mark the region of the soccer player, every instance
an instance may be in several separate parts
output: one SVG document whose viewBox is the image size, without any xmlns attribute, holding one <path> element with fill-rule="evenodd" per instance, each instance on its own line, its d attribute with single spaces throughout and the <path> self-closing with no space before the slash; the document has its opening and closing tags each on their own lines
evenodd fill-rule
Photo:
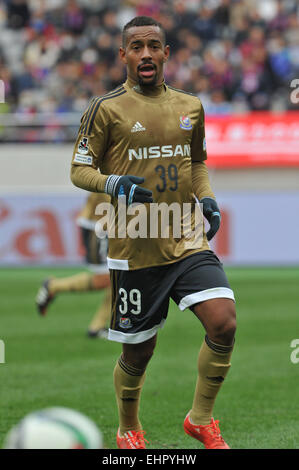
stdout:
<svg viewBox="0 0 299 470">
<path fill-rule="evenodd" d="M 213 418 L 214 402 L 229 369 L 234 342 L 236 323 L 234 295 L 218 258 L 211 250 L 208 242 L 216 233 L 220 225 L 220 212 L 210 185 L 205 161 L 207 157 L 205 140 L 204 113 L 200 100 L 196 97 L 167 85 L 164 80 L 164 67 L 170 53 L 161 24 L 149 17 L 136 17 L 124 27 L 120 58 L 127 70 L 127 79 L 125 83 L 103 97 L 94 98 L 83 116 L 72 159 L 71 178 L 74 184 L 86 190 L 110 194 L 115 212 L 115 226 L 123 219 L 122 204 L 124 197 L 128 207 L 127 234 L 111 234 L 107 259 L 112 281 L 112 317 L 108 338 L 122 343 L 122 351 L 114 370 L 114 382 L 119 418 L 119 426 L 116 439 L 118 448 L 139 449 L 145 448 L 144 430 L 139 419 L 139 404 L 147 365 L 153 354 L 159 329 L 165 322 L 171 297 L 181 310 L 190 309 L 202 323 L 206 333 L 198 358 L 198 373 L 192 406 L 183 423 L 184 431 L 210 449 L 229 448 L 220 433 L 218 421 Z M 141 228 L 147 230 L 147 236 L 130 236 L 129 231 L 133 209 L 145 210 L 149 221 L 154 204 L 174 205 L 181 207 L 195 202 L 195 198 L 201 202 L 204 215 L 210 225 L 207 233 L 201 231 L 203 243 L 190 246 L 187 242 L 187 234 L 171 234 L 167 237 L 151 237 L 144 222 Z M 89 149 L 82 155 L 80 150 L 83 140 Z M 192 224 L 195 209 L 192 209 Z"/>
<path fill-rule="evenodd" d="M 109 202 L 110 198 L 107 194 L 91 193 L 88 197 L 77 219 L 77 224 L 80 228 L 81 237 L 85 251 L 85 259 L 90 272 L 84 271 L 68 277 L 47 279 L 39 289 L 36 298 L 36 303 L 38 311 L 41 315 L 45 315 L 50 304 L 58 294 L 69 292 L 87 292 L 97 290 L 105 290 L 104 300 L 94 315 L 88 327 L 87 333 L 90 338 L 107 338 L 108 331 L 107 326 L 110 318 L 111 310 L 111 298 L 110 277 L 106 262 L 107 250 L 106 240 L 102 240 L 97 237 L 95 231 L 96 220 L 98 219 L 95 213 L 97 205 L 104 202 Z"/>
</svg>

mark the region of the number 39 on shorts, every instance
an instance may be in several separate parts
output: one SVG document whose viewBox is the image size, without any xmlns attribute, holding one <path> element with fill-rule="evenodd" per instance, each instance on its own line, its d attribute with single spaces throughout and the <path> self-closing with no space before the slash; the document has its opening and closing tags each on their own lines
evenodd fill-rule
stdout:
<svg viewBox="0 0 299 470">
<path fill-rule="evenodd" d="M 124 315 L 130 313 L 136 315 L 140 314 L 141 312 L 141 292 L 137 289 L 131 289 L 128 293 L 124 288 L 120 288 L 119 290 L 120 300 L 119 310 L 122 315 Z"/>
</svg>

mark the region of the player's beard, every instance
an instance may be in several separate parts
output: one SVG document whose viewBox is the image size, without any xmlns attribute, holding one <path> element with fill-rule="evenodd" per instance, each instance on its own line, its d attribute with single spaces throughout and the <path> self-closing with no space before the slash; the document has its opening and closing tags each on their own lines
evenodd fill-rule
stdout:
<svg viewBox="0 0 299 470">
<path fill-rule="evenodd" d="M 145 82 L 142 77 L 138 76 L 138 82 L 139 86 L 144 87 L 151 86 L 155 86 L 157 82 L 157 74 L 155 74 L 152 79 L 151 81 L 147 81 Z"/>
</svg>

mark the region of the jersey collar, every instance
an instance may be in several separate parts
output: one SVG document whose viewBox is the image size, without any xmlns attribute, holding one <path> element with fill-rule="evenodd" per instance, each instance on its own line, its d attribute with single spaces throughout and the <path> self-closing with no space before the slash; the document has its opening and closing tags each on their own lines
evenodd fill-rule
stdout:
<svg viewBox="0 0 299 470">
<path fill-rule="evenodd" d="M 136 97 L 139 97 L 146 100 L 147 101 L 160 100 L 158 101 L 163 100 L 168 96 L 169 91 L 167 86 L 166 85 L 164 79 L 162 84 L 157 86 L 146 89 L 141 88 L 141 87 L 129 78 L 128 77 L 126 81 L 124 84 L 125 88 L 130 91 L 133 92 Z"/>
</svg>

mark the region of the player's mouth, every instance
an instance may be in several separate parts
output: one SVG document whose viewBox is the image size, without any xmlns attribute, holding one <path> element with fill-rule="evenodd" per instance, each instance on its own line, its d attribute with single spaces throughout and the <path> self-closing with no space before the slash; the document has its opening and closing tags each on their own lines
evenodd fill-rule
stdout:
<svg viewBox="0 0 299 470">
<path fill-rule="evenodd" d="M 138 66 L 138 71 L 139 75 L 143 78 L 151 78 L 155 75 L 156 69 L 155 65 L 153 64 L 143 64 Z"/>
</svg>

